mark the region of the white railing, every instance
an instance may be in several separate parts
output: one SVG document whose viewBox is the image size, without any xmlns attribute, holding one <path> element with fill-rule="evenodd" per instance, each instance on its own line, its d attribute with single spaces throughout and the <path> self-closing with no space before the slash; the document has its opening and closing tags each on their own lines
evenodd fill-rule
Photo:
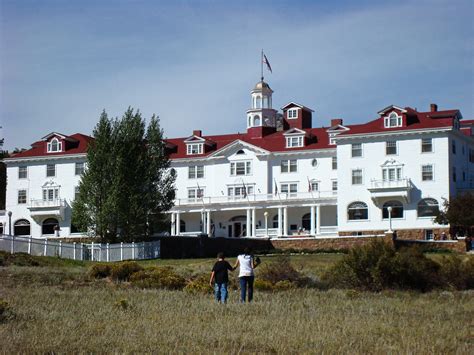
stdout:
<svg viewBox="0 0 474 355">
<path fill-rule="evenodd" d="M 338 227 L 336 226 L 321 226 L 320 229 L 320 234 L 337 234 L 338 232 Z"/>
<path fill-rule="evenodd" d="M 280 193 L 276 194 L 249 194 L 246 196 L 207 196 L 199 198 L 193 198 L 175 199 L 175 206 L 190 205 L 196 205 L 200 204 L 204 205 L 215 204 L 240 203 L 253 202 L 276 202 L 280 201 L 303 200 L 333 199 L 337 197 L 337 192 L 333 191 L 315 191 L 311 192 Z"/>
<path fill-rule="evenodd" d="M 262 229 L 256 229 L 256 237 L 265 237 L 269 236 L 270 237 L 274 237 L 278 236 L 278 228 L 268 228 L 268 230 L 264 228 Z"/>
<path fill-rule="evenodd" d="M 411 180 L 408 178 L 402 178 L 404 179 L 392 180 L 371 180 L 371 189 L 394 189 L 392 188 L 410 189 L 411 187 Z"/>
<path fill-rule="evenodd" d="M 67 202 L 63 199 L 45 200 L 36 199 L 38 200 L 30 200 L 30 202 L 28 206 L 28 208 L 58 208 L 65 207 Z"/>
<path fill-rule="evenodd" d="M 128 260 L 147 259 L 160 258 L 160 241 L 133 243 L 118 243 L 114 244 L 104 243 L 70 243 L 59 241 L 52 239 L 37 239 L 25 236 L 16 236 L 0 235 L 0 249 L 12 253 L 17 253 L 21 252 L 39 256 L 52 256 L 69 259 L 78 260 L 87 260 L 109 262 Z"/>
</svg>

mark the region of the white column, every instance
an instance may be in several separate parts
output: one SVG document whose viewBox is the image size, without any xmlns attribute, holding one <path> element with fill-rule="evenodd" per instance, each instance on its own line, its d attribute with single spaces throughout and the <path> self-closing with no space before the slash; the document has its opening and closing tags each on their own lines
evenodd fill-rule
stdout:
<svg viewBox="0 0 474 355">
<path fill-rule="evenodd" d="M 176 223 L 176 217 L 174 212 L 172 212 L 171 215 L 171 228 L 170 235 L 173 236 L 175 235 L 175 231 L 176 231 L 175 227 Z"/>
<path fill-rule="evenodd" d="M 247 212 L 246 217 L 246 236 L 250 236 L 251 234 L 251 210 L 248 208 L 246 212 Z"/>
<path fill-rule="evenodd" d="M 315 206 L 311 206 L 310 217 L 310 235 L 315 235 Z"/>
<path fill-rule="evenodd" d="M 176 212 L 176 235 L 179 236 L 180 234 L 180 212 L 178 212 L 180 211 Z"/>
<path fill-rule="evenodd" d="M 205 233 L 206 229 L 206 217 L 204 209 L 202 209 L 201 212 L 201 228 L 200 232 L 203 233 Z"/>
<path fill-rule="evenodd" d="M 287 235 L 288 233 L 288 208 L 285 206 L 283 209 L 283 226 L 284 230 L 283 231 L 283 235 Z"/>
<path fill-rule="evenodd" d="M 321 215 L 320 210 L 321 212 L 321 207 L 322 206 L 318 205 L 316 207 L 316 235 L 320 235 L 321 219 Z"/>
<path fill-rule="evenodd" d="M 254 207 L 252 210 L 252 224 L 251 235 L 252 237 L 256 237 L 256 211 Z"/>
<path fill-rule="evenodd" d="M 283 231 L 282 224 L 282 207 L 278 207 L 278 236 L 281 236 L 282 234 L 282 229 Z"/>
<path fill-rule="evenodd" d="M 211 234 L 211 212 L 209 209 L 206 213 L 206 233 L 209 237 Z"/>
</svg>

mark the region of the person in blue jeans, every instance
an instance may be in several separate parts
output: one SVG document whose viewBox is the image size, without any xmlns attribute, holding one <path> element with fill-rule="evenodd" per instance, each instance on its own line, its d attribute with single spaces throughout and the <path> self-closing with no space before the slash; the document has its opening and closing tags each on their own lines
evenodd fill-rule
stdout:
<svg viewBox="0 0 474 355">
<path fill-rule="evenodd" d="M 228 270 L 232 271 L 234 270 L 232 267 L 225 259 L 224 253 L 219 252 L 217 256 L 218 260 L 213 266 L 210 278 L 210 286 L 214 288 L 214 293 L 216 302 L 226 304 L 228 296 L 228 292 L 227 288 L 229 279 L 228 278 Z"/>
<path fill-rule="evenodd" d="M 243 304 L 247 299 L 250 303 L 253 299 L 254 270 L 260 263 L 260 258 L 254 258 L 249 248 L 245 248 L 244 253 L 239 255 L 233 269 L 235 269 L 240 266 L 239 273 L 239 279 L 241 294 L 240 300 Z"/>
</svg>

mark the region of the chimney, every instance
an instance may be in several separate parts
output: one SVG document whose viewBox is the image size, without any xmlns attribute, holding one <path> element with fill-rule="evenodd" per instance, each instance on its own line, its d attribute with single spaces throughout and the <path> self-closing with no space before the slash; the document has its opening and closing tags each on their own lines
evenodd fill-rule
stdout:
<svg viewBox="0 0 474 355">
<path fill-rule="evenodd" d="M 335 119 L 331 119 L 331 127 L 337 126 L 338 125 L 342 125 L 343 123 L 343 119 L 339 118 L 333 118 Z"/>
<path fill-rule="evenodd" d="M 438 111 L 438 107 L 437 104 L 432 103 L 431 105 L 430 103 L 430 112 L 436 112 Z"/>
<path fill-rule="evenodd" d="M 199 137 L 203 136 L 202 135 L 202 131 L 200 130 L 193 130 L 193 135 Z"/>
</svg>

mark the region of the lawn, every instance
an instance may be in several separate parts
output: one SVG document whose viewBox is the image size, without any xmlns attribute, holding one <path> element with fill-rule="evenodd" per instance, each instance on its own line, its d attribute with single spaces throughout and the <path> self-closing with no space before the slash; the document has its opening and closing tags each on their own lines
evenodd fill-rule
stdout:
<svg viewBox="0 0 474 355">
<path fill-rule="evenodd" d="M 211 296 L 177 291 L 136 289 L 126 283 L 118 284 L 102 280 L 91 280 L 87 276 L 88 263 L 66 263 L 50 257 L 41 267 L 17 266 L 0 267 L 0 295 L 9 305 L 8 317 L 0 325 L 0 353 L 35 352 L 175 352 L 198 353 L 340 353 L 384 353 L 388 352 L 419 353 L 470 353 L 474 345 L 472 322 L 474 318 L 474 295 L 473 291 L 455 292 L 445 291 L 426 293 L 387 291 L 377 293 L 337 290 L 322 291 L 314 289 L 301 289 L 271 293 L 256 291 L 254 304 L 239 304 L 237 291 L 232 291 L 228 305 L 215 305 Z M 318 275 L 342 256 L 338 254 L 295 255 L 290 259 L 296 268 L 309 275 Z M 208 272 L 212 265 L 213 259 L 163 260 L 141 262 L 146 265 L 169 265 L 181 272 Z M 272 257 L 263 257 L 263 263 L 272 263 Z"/>
</svg>

